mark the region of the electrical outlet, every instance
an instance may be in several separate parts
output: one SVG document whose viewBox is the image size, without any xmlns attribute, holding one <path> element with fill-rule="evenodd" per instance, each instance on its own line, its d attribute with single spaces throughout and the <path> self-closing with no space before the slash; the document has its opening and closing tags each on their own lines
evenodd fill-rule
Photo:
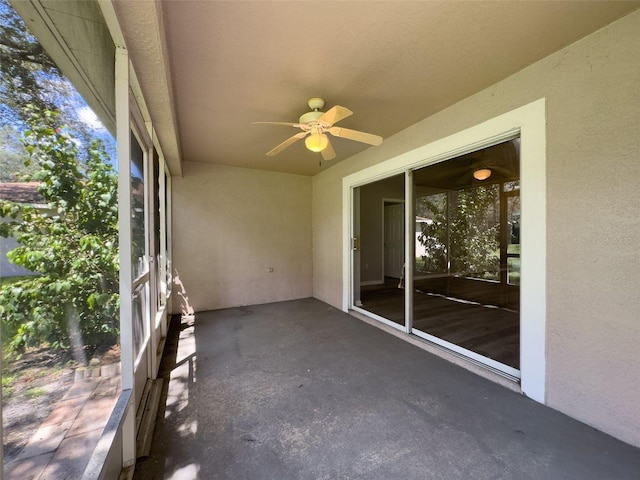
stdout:
<svg viewBox="0 0 640 480">
<path fill-rule="evenodd" d="M 274 271 L 275 270 L 271 267 L 268 267 L 267 270 L 268 273 L 273 273 Z"/>
</svg>

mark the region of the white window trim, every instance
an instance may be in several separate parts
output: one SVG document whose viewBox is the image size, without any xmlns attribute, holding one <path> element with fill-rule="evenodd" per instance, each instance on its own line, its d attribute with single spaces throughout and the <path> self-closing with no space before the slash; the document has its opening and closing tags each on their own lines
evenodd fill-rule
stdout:
<svg viewBox="0 0 640 480">
<path fill-rule="evenodd" d="M 510 138 L 519 133 L 521 140 L 521 209 L 523 222 L 521 229 L 521 311 L 520 330 L 521 340 L 520 357 L 521 389 L 524 394 L 543 405 L 546 399 L 546 100 L 543 98 L 472 127 L 367 168 L 343 178 L 343 246 L 343 309 L 346 313 L 353 308 L 352 291 L 351 253 L 353 188 L 480 149 Z"/>
</svg>

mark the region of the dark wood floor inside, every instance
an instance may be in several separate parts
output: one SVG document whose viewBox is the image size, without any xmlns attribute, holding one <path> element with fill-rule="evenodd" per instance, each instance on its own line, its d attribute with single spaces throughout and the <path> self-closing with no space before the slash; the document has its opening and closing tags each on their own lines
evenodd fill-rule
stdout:
<svg viewBox="0 0 640 480">
<path fill-rule="evenodd" d="M 414 313 L 413 328 L 442 339 L 519 370 L 519 312 L 499 307 L 456 299 L 437 294 L 428 293 L 416 288 L 414 292 Z M 398 287 L 398 279 L 387 279 L 384 285 L 362 286 L 361 291 L 362 308 L 401 325 L 405 325 L 404 314 L 404 290 Z"/>
</svg>

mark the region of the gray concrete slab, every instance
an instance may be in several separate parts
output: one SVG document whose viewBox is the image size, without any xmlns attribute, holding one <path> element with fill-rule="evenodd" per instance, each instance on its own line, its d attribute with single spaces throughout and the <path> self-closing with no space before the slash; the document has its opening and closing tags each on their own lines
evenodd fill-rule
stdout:
<svg viewBox="0 0 640 480">
<path fill-rule="evenodd" d="M 161 370 L 166 385 L 149 457 L 138 460 L 134 480 L 185 479 L 503 479 L 640 480 L 640 450 L 430 354 L 313 298 L 295 301 L 199 313 L 192 320 L 173 325 L 174 338 L 169 337 Z"/>
</svg>

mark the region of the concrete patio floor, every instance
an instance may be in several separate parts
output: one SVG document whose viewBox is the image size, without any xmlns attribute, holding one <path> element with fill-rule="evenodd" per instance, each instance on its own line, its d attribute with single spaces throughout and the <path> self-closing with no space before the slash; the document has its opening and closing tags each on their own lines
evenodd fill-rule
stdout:
<svg viewBox="0 0 640 480">
<path fill-rule="evenodd" d="M 610 480 L 640 479 L 640 450 L 446 361 L 313 298 L 294 301 L 206 312 L 172 323 L 160 371 L 166 382 L 149 458 L 138 459 L 134 480 L 185 479 L 533 479 Z"/>
</svg>

